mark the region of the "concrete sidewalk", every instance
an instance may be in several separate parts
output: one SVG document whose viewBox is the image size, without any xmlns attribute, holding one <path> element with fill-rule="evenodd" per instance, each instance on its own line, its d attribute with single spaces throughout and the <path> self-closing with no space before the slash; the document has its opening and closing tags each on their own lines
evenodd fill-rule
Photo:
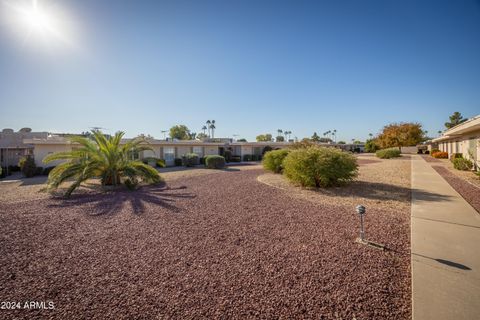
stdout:
<svg viewBox="0 0 480 320">
<path fill-rule="evenodd" d="M 412 299 L 413 319 L 418 320 L 433 319 L 437 320 L 446 319 L 480 319 L 480 214 L 474 209 L 426 162 L 416 154 L 412 159 L 411 251 L 412 267 Z"/>
</svg>

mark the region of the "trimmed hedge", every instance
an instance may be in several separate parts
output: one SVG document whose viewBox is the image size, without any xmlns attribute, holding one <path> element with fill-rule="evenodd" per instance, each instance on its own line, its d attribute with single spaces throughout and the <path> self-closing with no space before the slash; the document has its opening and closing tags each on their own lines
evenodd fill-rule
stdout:
<svg viewBox="0 0 480 320">
<path fill-rule="evenodd" d="M 442 159 L 448 159 L 448 152 L 437 151 L 439 152 L 432 153 L 432 157 Z"/>
<path fill-rule="evenodd" d="M 225 159 L 223 156 L 217 155 L 210 155 L 205 157 L 205 166 L 210 169 L 221 169 L 225 167 Z"/>
<path fill-rule="evenodd" d="M 252 156 L 248 154 L 247 154 L 243 156 L 243 161 L 252 161 Z"/>
<path fill-rule="evenodd" d="M 473 166 L 473 165 L 472 161 L 469 160 L 464 158 L 455 158 L 452 160 L 454 168 L 458 170 L 464 170 L 462 171 L 471 170 Z"/>
<path fill-rule="evenodd" d="M 399 149 L 395 148 L 387 148 L 389 149 L 384 149 L 376 151 L 376 156 L 379 158 L 384 159 L 388 159 L 398 157 L 402 156 L 401 155 L 401 153 Z"/>
<path fill-rule="evenodd" d="M 270 151 L 266 152 L 263 158 L 262 164 L 265 169 L 271 171 L 275 173 L 281 173 L 283 170 L 283 161 L 289 153 L 289 150 L 285 149 L 280 149 L 282 150 L 278 150 Z"/>
<path fill-rule="evenodd" d="M 182 158 L 183 165 L 187 167 L 192 167 L 199 164 L 199 158 L 197 154 L 193 153 L 186 153 Z"/>
<path fill-rule="evenodd" d="M 353 180 L 358 174 L 358 166 L 356 157 L 350 153 L 344 152 L 339 149 L 323 147 L 308 147 L 290 151 L 283 161 L 283 173 L 289 180 L 304 187 L 328 187 L 347 183 Z"/>
</svg>

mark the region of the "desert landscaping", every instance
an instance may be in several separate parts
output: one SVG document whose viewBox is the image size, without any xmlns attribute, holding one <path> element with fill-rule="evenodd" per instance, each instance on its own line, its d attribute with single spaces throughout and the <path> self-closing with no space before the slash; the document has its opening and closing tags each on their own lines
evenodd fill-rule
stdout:
<svg viewBox="0 0 480 320">
<path fill-rule="evenodd" d="M 128 319 L 142 313 L 146 319 L 159 313 L 167 317 L 186 318 L 223 316 L 237 318 L 252 316 L 277 317 L 312 317 L 321 314 L 329 318 L 384 318 L 407 319 L 411 316 L 409 255 L 410 165 L 409 156 L 391 160 L 376 159 L 372 156 L 359 156 L 360 172 L 358 180 L 341 190 L 313 191 L 286 185 L 279 176 L 267 173 L 258 165 L 233 167 L 219 171 L 200 169 L 162 173 L 166 182 L 159 186 L 145 186 L 136 191 L 118 191 L 114 194 L 81 192 L 69 199 L 53 198 L 41 191 L 43 184 L 4 183 L 0 185 L 3 231 L 1 238 L 3 250 L 0 262 L 2 277 L 1 295 L 16 300 L 28 298 L 55 300 L 56 308 L 47 312 L 54 317 L 69 318 L 81 314 L 89 318 L 115 317 Z M 355 243 L 360 223 L 354 207 L 363 203 L 367 208 L 366 224 L 367 238 L 386 245 L 385 252 Z M 46 311 L 34 310 L 30 316 L 42 314 Z M 10 310 L 12 316 L 24 311 Z"/>
</svg>

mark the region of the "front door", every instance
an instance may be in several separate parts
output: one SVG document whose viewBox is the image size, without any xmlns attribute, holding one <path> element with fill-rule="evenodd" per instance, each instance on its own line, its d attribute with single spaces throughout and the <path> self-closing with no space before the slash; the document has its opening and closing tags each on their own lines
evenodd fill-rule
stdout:
<svg viewBox="0 0 480 320">
<path fill-rule="evenodd" d="M 164 147 L 163 150 L 163 157 L 165 161 L 166 166 L 173 166 L 175 163 L 175 147 Z"/>
</svg>

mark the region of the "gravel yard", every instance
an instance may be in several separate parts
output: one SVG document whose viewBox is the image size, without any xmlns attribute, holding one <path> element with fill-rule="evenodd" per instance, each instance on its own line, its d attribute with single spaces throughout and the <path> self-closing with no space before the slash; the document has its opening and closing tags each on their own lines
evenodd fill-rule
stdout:
<svg viewBox="0 0 480 320">
<path fill-rule="evenodd" d="M 461 171 L 455 169 L 449 160 L 445 159 L 440 160 L 438 159 L 431 160 L 431 157 L 424 156 L 423 159 L 431 164 L 433 168 L 476 210 L 480 213 L 480 179 L 476 175 L 469 171 Z"/>
<path fill-rule="evenodd" d="M 56 199 L 37 192 L 43 185 L 0 184 L 0 222 L 2 229 L 0 236 L 0 296 L 2 301 L 53 301 L 55 310 L 0 310 L 2 319 L 45 317 L 54 319 L 251 318 L 405 319 L 411 318 L 409 234 L 410 198 L 410 162 L 408 157 L 392 160 L 379 160 L 362 155 L 359 181 L 346 189 L 334 189 L 305 196 L 301 190 L 269 185 L 259 181 L 266 174 L 259 166 L 201 174 L 195 172 L 172 175 L 164 174 L 166 185 L 143 188 L 137 191 L 96 194 L 88 193 L 74 195 L 70 200 Z M 381 251 L 355 243 L 359 222 L 353 206 L 360 203 L 367 205 L 366 227 L 368 239 L 385 244 L 391 250 Z"/>
</svg>

